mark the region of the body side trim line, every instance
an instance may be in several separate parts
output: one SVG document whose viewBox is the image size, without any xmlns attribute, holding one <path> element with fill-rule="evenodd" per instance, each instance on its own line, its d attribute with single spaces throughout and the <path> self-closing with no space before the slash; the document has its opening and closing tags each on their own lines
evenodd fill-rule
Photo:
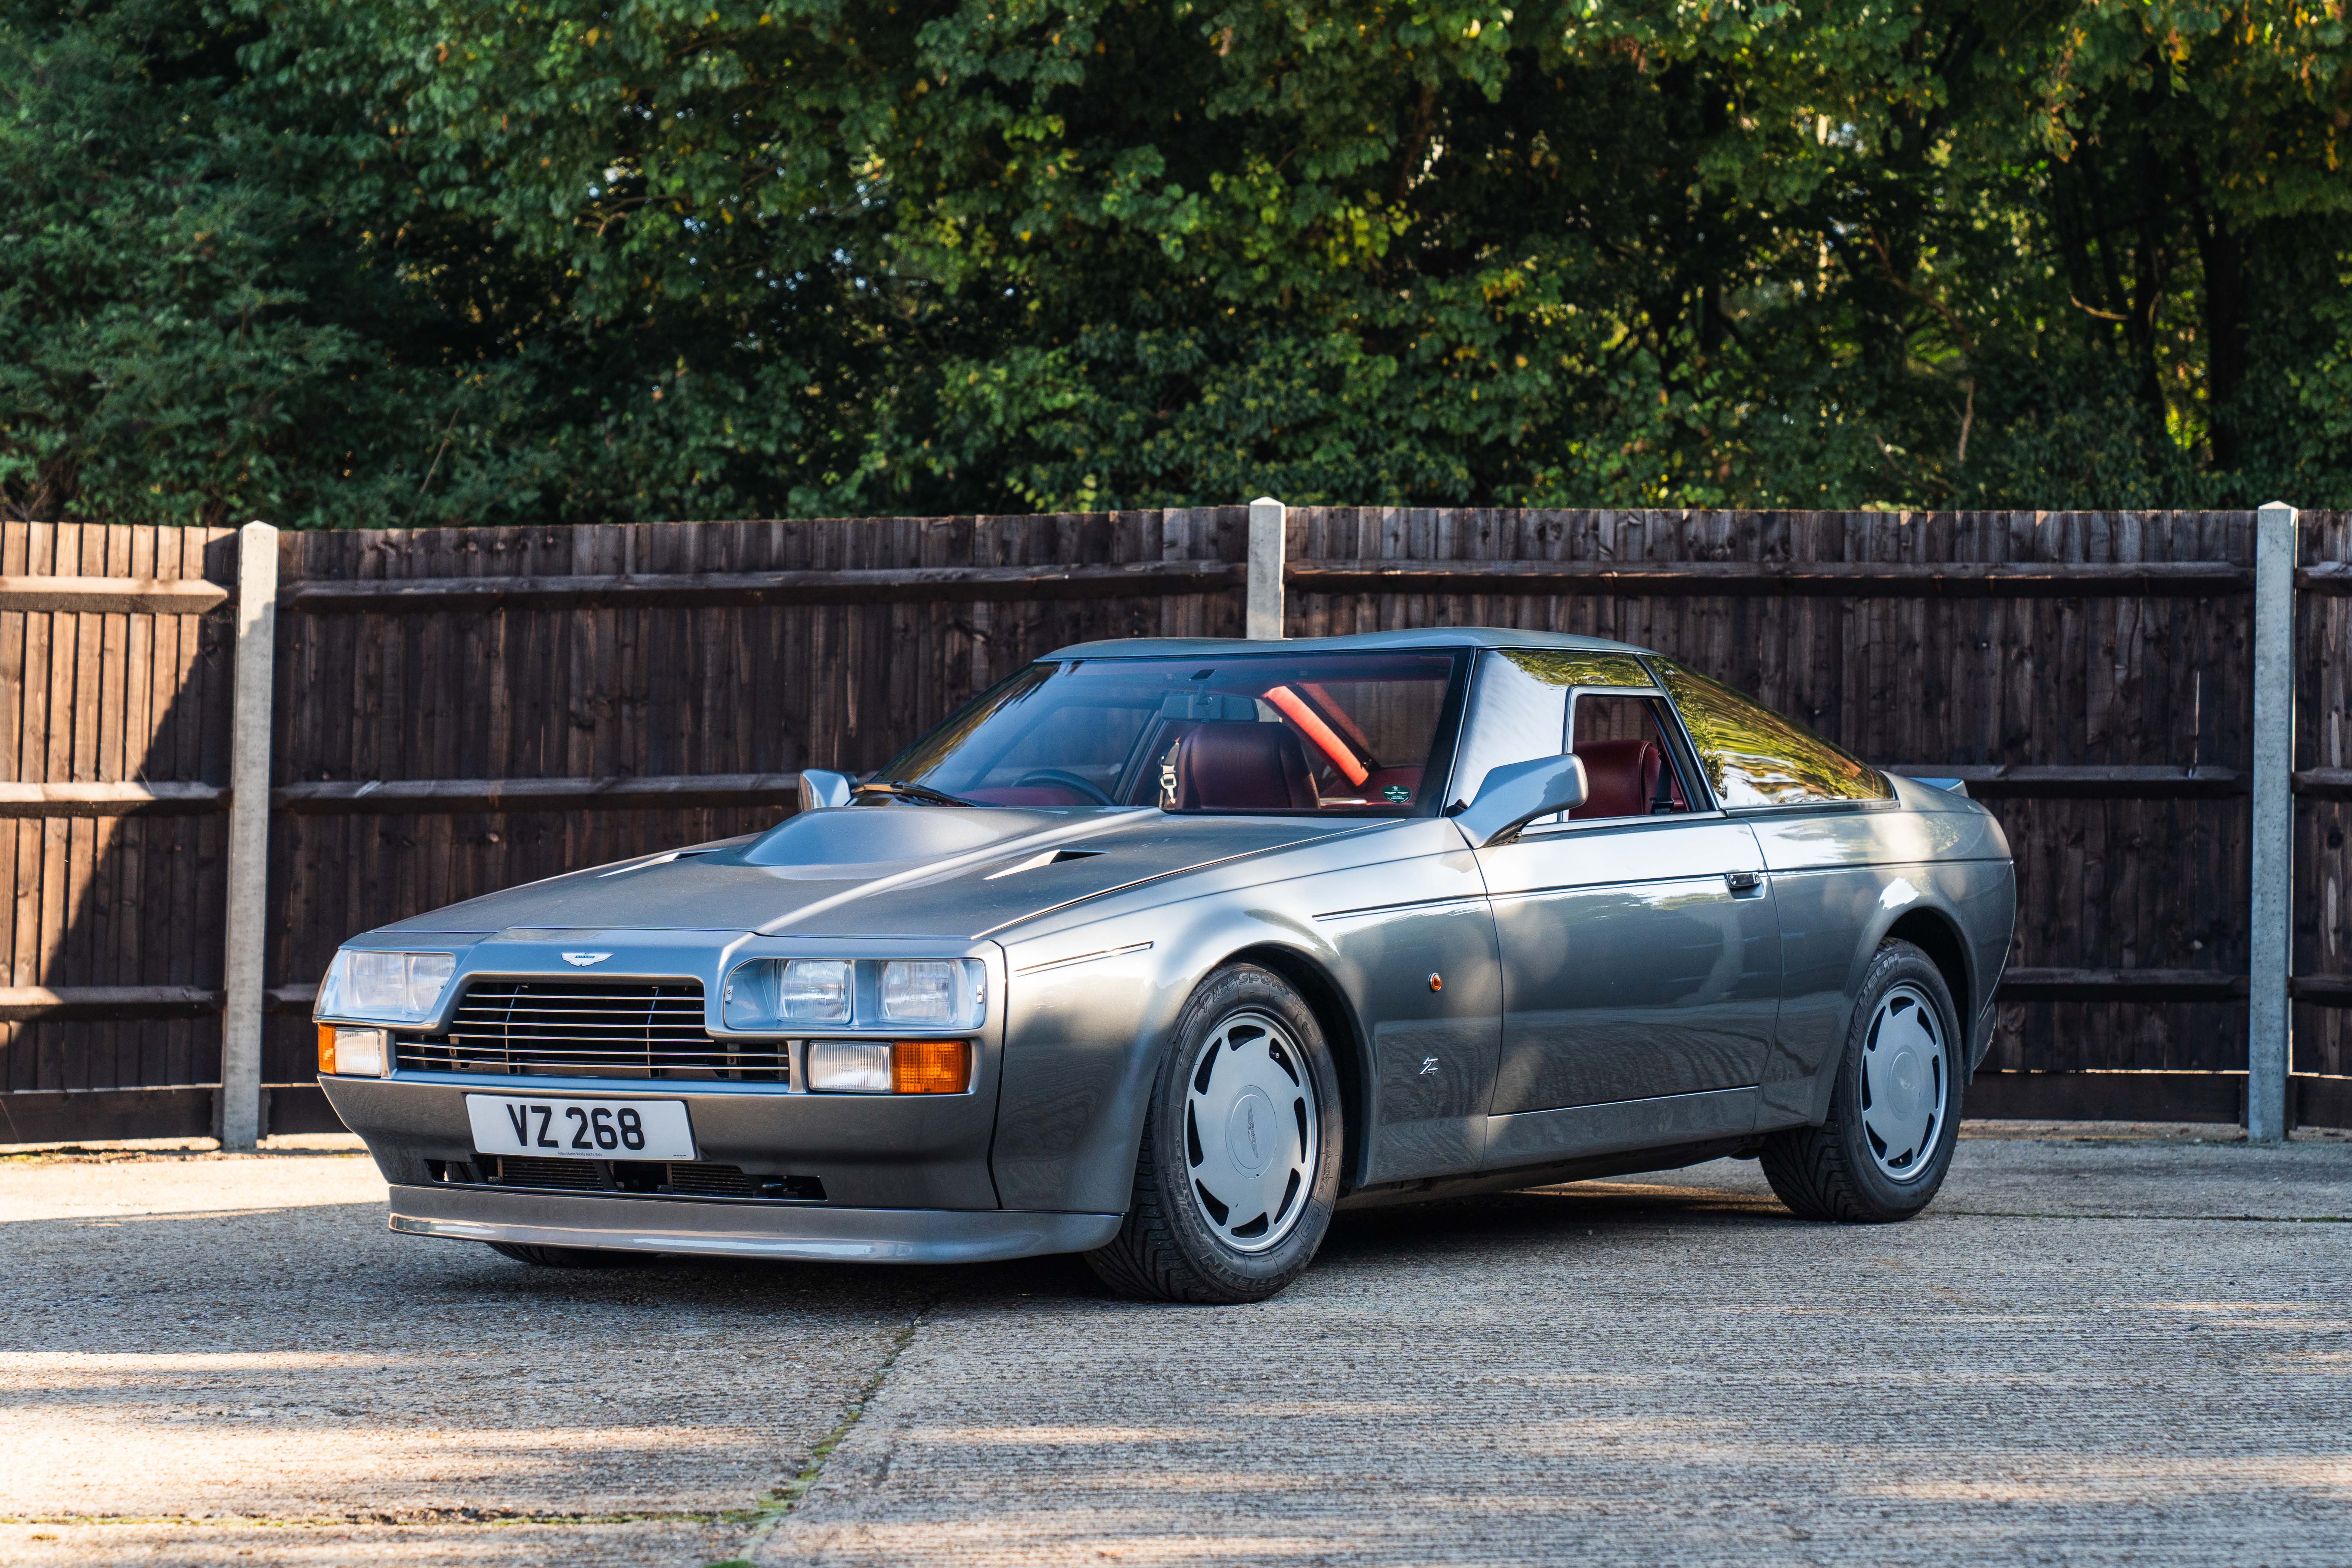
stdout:
<svg viewBox="0 0 2352 1568">
<path fill-rule="evenodd" d="M 1934 868 L 2011 863 L 1991 857 L 1925 860 L 1911 857 L 1901 859 L 1856 861 L 1844 863 L 1767 868 L 1769 875 L 1779 879 L 1842 874 L 1865 870 L 1897 871 L 1911 868 Z"/>
<path fill-rule="evenodd" d="M 1651 878 L 1631 878 L 1591 883 L 1554 885 L 1492 894 L 1489 901 L 1498 908 L 1505 905 L 1556 900 L 1591 893 L 1599 889 L 1633 888 L 1655 889 L 1684 883 L 1722 887 L 1727 872 L 1717 871 Z M 1753 873 L 1768 881 L 1781 873 L 1760 869 Z"/>
<path fill-rule="evenodd" d="M 1027 975 L 1053 971 L 1113 957 L 1150 951 L 1155 944 L 1150 940 L 1118 947 L 1095 951 L 1066 958 L 1032 964 L 1012 971 L 1014 975 Z"/>
<path fill-rule="evenodd" d="M 1624 1152 L 1749 1133 L 1761 1102 L 1759 1088 L 1746 1086 L 1490 1115 L 1488 1119 L 1487 1169 L 1502 1172 L 1517 1164 L 1543 1164 L 1557 1159 Z"/>
<path fill-rule="evenodd" d="M 1466 896 L 1456 896 L 1318 912 L 1310 917 L 1315 921 L 1332 921 L 1378 917 L 1406 911 L 1435 911 L 1454 908 L 1477 908 L 1489 901 L 1485 894 Z"/>
</svg>

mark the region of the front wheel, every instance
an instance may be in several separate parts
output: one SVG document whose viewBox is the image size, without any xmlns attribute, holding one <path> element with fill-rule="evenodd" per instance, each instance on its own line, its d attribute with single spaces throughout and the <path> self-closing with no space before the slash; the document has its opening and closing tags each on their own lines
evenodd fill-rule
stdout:
<svg viewBox="0 0 2352 1568">
<path fill-rule="evenodd" d="M 1337 1195 L 1342 1133 L 1335 1070 L 1321 1029 L 1301 997 L 1278 975 L 1252 964 L 1232 964 L 1213 973 L 1187 1003 L 1155 1081 L 1139 1154 L 1131 1204 L 1117 1238 L 1087 1257 L 1096 1274 L 1115 1290 L 1132 1299 L 1223 1304 L 1265 1300 L 1285 1288 L 1308 1267 L 1324 1237 Z"/>
<path fill-rule="evenodd" d="M 1882 945 L 1866 972 L 1832 1098 L 1830 1114 L 1822 1125 L 1778 1131 L 1766 1138 L 1759 1163 L 1775 1193 L 1800 1217 L 1857 1224 L 1907 1219 L 1930 1203 L 1948 1171 L 1960 1114 L 1961 1038 L 1943 975 L 1919 948 L 1896 939 Z"/>
</svg>

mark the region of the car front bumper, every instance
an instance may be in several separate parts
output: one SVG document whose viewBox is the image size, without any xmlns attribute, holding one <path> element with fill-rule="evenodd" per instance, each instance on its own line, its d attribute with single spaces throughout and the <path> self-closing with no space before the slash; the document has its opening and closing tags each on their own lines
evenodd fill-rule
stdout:
<svg viewBox="0 0 2352 1568">
<path fill-rule="evenodd" d="M 1122 1221 L 1118 1215 L 848 1208 L 822 1204 L 779 1204 L 516 1191 L 437 1184 L 392 1186 L 390 1228 L 400 1233 L 485 1242 L 796 1260 L 887 1263 L 967 1263 L 1094 1249 L 1112 1240 Z"/>
<path fill-rule="evenodd" d="M 987 1163 L 993 1126 L 993 1083 L 982 1092 L 923 1096 L 798 1094 L 720 1087 L 699 1080 L 620 1080 L 514 1076 L 404 1073 L 383 1079 L 324 1075 L 319 1079 L 341 1121 L 365 1141 L 388 1182 L 396 1186 L 438 1184 L 448 1178 L 447 1165 L 478 1159 L 467 1103 L 467 1095 L 543 1096 L 588 1100 L 678 1100 L 686 1105 L 699 1161 L 733 1166 L 754 1177 L 798 1177 L 821 1182 L 825 1204 L 850 1209 L 995 1210 L 1002 1206 Z"/>
</svg>

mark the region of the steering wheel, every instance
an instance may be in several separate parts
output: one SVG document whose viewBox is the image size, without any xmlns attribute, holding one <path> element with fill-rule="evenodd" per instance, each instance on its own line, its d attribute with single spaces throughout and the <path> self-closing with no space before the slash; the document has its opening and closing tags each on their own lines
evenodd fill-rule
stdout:
<svg viewBox="0 0 2352 1568">
<path fill-rule="evenodd" d="M 1025 773 L 1016 780 L 1013 787 L 1024 787 L 1040 784 L 1055 785 L 1075 790 L 1095 802 L 1104 805 L 1112 805 L 1116 804 L 1108 794 L 1086 779 L 1070 772 L 1055 769 L 1040 769 Z"/>
</svg>

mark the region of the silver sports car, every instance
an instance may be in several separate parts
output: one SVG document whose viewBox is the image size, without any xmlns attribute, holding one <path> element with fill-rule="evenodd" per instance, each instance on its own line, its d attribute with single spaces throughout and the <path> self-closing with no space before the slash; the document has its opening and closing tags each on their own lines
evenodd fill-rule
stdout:
<svg viewBox="0 0 2352 1568">
<path fill-rule="evenodd" d="M 1753 1156 L 1797 1215 L 1851 1222 L 1903 1219 L 1930 1202 L 1951 1158 L 1964 1086 L 1986 1049 L 2015 906 L 2011 858 L 1997 822 L 1958 790 L 1887 775 L 1691 668 L 1633 647 L 1572 636 L 1453 628 L 1300 641 L 1150 640 L 1077 645 L 1039 660 L 975 699 L 866 783 L 810 772 L 803 810 L 768 832 L 572 873 L 379 928 L 338 952 L 317 1003 L 322 1084 L 391 1181 L 394 1230 L 480 1241 L 527 1263 L 582 1267 L 653 1252 L 928 1263 L 1079 1251 L 1120 1292 L 1198 1302 L 1263 1299 L 1309 1266 L 1336 1209 Z"/>
</svg>

